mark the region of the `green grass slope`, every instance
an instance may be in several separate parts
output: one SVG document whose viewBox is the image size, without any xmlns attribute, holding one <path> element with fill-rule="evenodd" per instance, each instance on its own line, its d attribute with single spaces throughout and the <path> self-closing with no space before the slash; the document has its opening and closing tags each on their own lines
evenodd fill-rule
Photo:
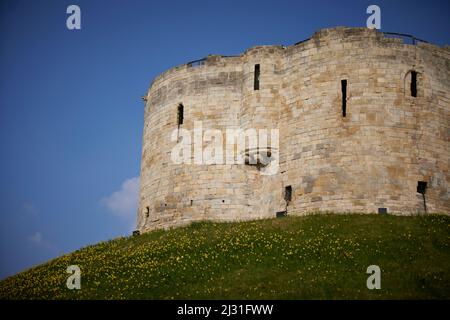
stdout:
<svg viewBox="0 0 450 320">
<path fill-rule="evenodd" d="M 138 236 L 118 239 L 87 247 L 26 271 L 0 282 L 0 299 L 287 299 L 395 299 L 399 298 L 412 299 L 432 298 L 445 299 L 450 298 L 450 216 L 437 215 L 422 217 L 402 217 L 386 215 L 314 215 L 303 217 L 296 217 L 236 223 L 201 223 L 169 231 L 157 231 Z M 378 265 L 381 269 L 381 290 L 370 290 L 365 286 L 368 275 L 365 271 L 369 265 Z M 67 277 L 66 268 L 70 265 L 78 265 L 81 269 L 81 290 L 69 290 L 66 286 Z"/>
</svg>

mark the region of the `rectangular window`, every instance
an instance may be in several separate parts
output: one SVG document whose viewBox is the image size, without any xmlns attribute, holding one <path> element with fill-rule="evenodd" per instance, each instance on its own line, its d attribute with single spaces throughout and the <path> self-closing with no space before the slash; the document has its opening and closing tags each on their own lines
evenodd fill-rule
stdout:
<svg viewBox="0 0 450 320">
<path fill-rule="evenodd" d="M 427 186 L 427 182 L 423 181 L 418 181 L 417 188 L 417 192 L 423 194 L 427 193 L 426 192 Z"/>
<path fill-rule="evenodd" d="M 284 199 L 286 202 L 290 202 L 292 199 L 292 187 L 290 186 L 286 186 L 284 192 Z"/>
<path fill-rule="evenodd" d="M 343 79 L 342 81 L 341 79 L 341 84 L 342 102 L 342 116 L 345 117 L 346 117 L 346 110 L 347 104 L 346 106 L 347 96 L 347 80 Z"/>
<path fill-rule="evenodd" d="M 411 96 L 413 97 L 417 97 L 417 72 L 415 71 L 411 71 L 411 86 L 410 84 L 411 92 Z"/>
<path fill-rule="evenodd" d="M 254 90 L 259 90 L 259 86 L 260 70 L 260 64 L 256 64 L 255 66 L 254 75 Z"/>
<path fill-rule="evenodd" d="M 287 211 L 279 211 L 281 212 L 276 212 L 276 217 L 278 218 L 282 218 L 287 216 Z"/>
<path fill-rule="evenodd" d="M 181 126 L 183 124 L 184 114 L 184 108 L 183 104 L 179 104 L 178 109 L 178 114 L 177 118 L 178 126 Z"/>
<path fill-rule="evenodd" d="M 422 194 L 423 199 L 423 203 L 425 215 L 427 212 L 426 198 L 425 196 L 427 188 L 427 182 L 425 181 L 418 181 L 417 188 L 417 192 L 421 194 Z"/>
</svg>

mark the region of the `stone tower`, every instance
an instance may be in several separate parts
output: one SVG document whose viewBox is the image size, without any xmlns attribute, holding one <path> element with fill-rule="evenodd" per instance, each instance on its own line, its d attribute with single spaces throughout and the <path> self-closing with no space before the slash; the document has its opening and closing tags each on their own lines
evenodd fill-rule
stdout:
<svg viewBox="0 0 450 320">
<path fill-rule="evenodd" d="M 228 221 L 275 217 L 278 212 L 296 215 L 322 211 L 407 214 L 430 212 L 450 213 L 450 50 L 413 39 L 413 43 L 404 43 L 404 38 L 390 37 L 376 30 L 338 27 L 317 32 L 309 39 L 291 46 L 260 46 L 251 48 L 239 56 L 228 57 L 213 55 L 205 59 L 172 68 L 155 78 L 146 96 L 141 173 L 141 185 L 137 227 L 141 231 L 177 226 L 200 220 Z M 278 172 L 271 175 L 262 175 L 258 166 L 247 164 L 176 164 L 171 159 L 171 150 L 179 140 L 173 141 L 174 130 L 192 130 L 199 120 L 203 130 L 216 129 L 225 134 L 227 129 L 279 129 Z"/>
</svg>

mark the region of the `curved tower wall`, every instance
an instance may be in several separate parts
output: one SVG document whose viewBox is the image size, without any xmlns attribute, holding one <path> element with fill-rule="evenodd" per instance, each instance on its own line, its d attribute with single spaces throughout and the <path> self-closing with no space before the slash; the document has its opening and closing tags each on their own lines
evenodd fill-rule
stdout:
<svg viewBox="0 0 450 320">
<path fill-rule="evenodd" d="M 253 47 L 238 57 L 209 56 L 200 66 L 184 65 L 171 69 L 156 78 L 149 89 L 145 111 L 138 229 L 142 231 L 175 226 L 205 219 L 223 221 L 271 217 L 286 209 L 284 191 L 286 186 L 292 186 L 292 199 L 287 205 L 288 214 L 303 214 L 314 211 L 357 212 L 376 213 L 380 207 L 394 214 L 411 214 L 424 212 L 423 198 L 416 190 L 418 181 L 427 181 L 426 202 L 428 212 L 450 212 L 450 50 L 427 44 L 408 45 L 400 39 L 386 38 L 382 33 L 363 28 L 322 29 L 307 41 L 290 47 L 272 46 Z M 183 129 L 193 131 L 195 121 L 201 121 L 203 129 L 217 129 L 222 132 L 224 153 L 226 149 L 226 129 L 279 129 L 279 169 L 274 175 L 262 175 L 257 166 L 242 164 L 176 164 L 171 159 L 171 151 L 177 142 L 171 140 L 172 132 L 178 130 L 177 108 L 181 103 L 184 108 Z M 342 79 L 347 81 L 346 116 L 342 113 Z M 411 97 L 411 71 L 417 72 L 417 97 Z M 259 90 L 254 90 L 254 73 L 256 64 L 260 65 Z M 213 142 L 203 141 L 203 149 Z"/>
</svg>

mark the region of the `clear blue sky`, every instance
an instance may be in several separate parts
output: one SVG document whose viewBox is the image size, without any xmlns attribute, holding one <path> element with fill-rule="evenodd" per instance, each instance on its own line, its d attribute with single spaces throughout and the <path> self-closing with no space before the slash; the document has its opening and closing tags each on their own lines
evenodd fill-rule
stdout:
<svg viewBox="0 0 450 320">
<path fill-rule="evenodd" d="M 0 279 L 83 246 L 130 233 L 135 219 L 137 178 L 139 174 L 143 117 L 143 102 L 139 99 L 146 91 L 153 77 L 171 67 L 212 54 L 235 55 L 254 45 L 271 44 L 289 45 L 309 37 L 318 29 L 336 26 L 366 26 L 366 7 L 372 3 L 381 6 L 382 30 L 409 33 L 440 45 L 450 43 L 450 1 L 261 1 L 127 1 L 73 0 L 33 1 L 3 0 L 0 4 L 0 226 Z M 66 27 L 66 7 L 75 3 L 81 7 L 81 30 L 69 31 Z"/>
</svg>

